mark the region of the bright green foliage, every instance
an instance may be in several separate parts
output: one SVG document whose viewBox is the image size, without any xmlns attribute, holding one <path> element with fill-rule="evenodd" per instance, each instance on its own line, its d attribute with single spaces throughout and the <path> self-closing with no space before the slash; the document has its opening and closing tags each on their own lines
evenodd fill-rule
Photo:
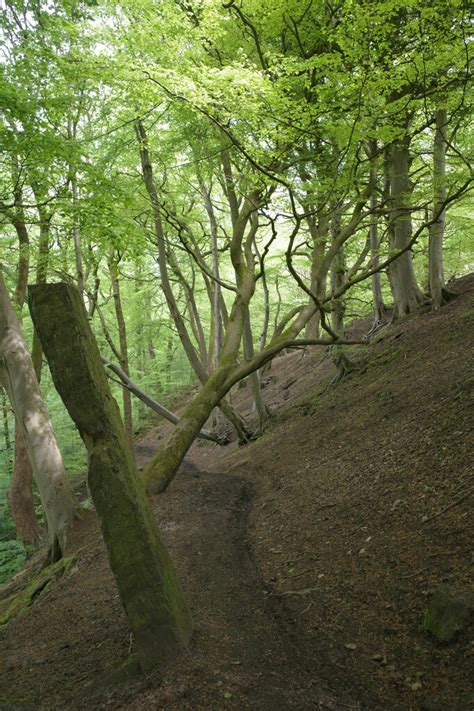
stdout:
<svg viewBox="0 0 474 711">
<path fill-rule="evenodd" d="M 0 540 L 0 585 L 4 583 L 12 577 L 22 566 L 26 558 L 26 553 L 24 545 L 19 540 L 13 539 L 8 540 Z"/>
<path fill-rule="evenodd" d="M 433 132 L 435 110 L 446 107 L 448 119 L 446 190 L 453 199 L 447 212 L 444 257 L 445 280 L 473 269 L 470 185 L 472 133 L 469 65 L 472 48 L 466 5 L 462 0 L 315 1 L 304 5 L 294 0 L 243 0 L 231 3 L 208 0 L 179 2 L 147 0 L 83 2 L 7 0 L 0 26 L 4 49 L 0 66 L 0 256 L 12 294 L 17 283 L 19 259 L 28 247 L 19 248 L 16 221 L 23 219 L 29 235 L 29 282 L 34 282 L 39 253 L 41 219 L 49 218 L 49 281 L 78 280 L 74 235 L 80 235 L 86 305 L 102 354 L 117 362 L 118 332 L 107 262 L 112 251 L 117 259 L 129 350 L 130 377 L 158 400 L 171 401 L 180 387 L 197 381 L 168 310 L 157 263 L 158 245 L 150 201 L 143 184 L 134 122 L 139 116 L 146 128 L 163 224 L 169 274 L 175 299 L 195 350 L 211 362 L 215 343 L 212 225 L 203 195 L 206 191 L 214 212 L 219 273 L 222 284 L 221 320 L 232 305 L 238 276 L 230 249 L 233 217 L 229 186 L 233 184 L 238 202 L 255 190 L 261 198 L 258 229 L 250 249 L 256 275 L 264 267 L 268 292 L 260 275 L 249 307 L 254 346 L 258 350 L 268 308 L 267 344 L 292 308 L 310 303 L 309 289 L 320 288 L 329 320 L 336 301 L 329 285 L 334 259 L 331 231 L 348 232 L 336 253 L 343 249 L 346 286 L 342 295 L 346 321 L 373 311 L 370 275 L 376 256 L 382 262 L 393 257 L 387 177 L 393 145 L 406 138 L 409 142 L 411 194 L 406 197 L 416 239 L 412 247 L 417 284 L 425 291 L 428 279 L 428 225 L 433 212 Z M 85 451 L 45 372 L 42 385 L 69 471 L 73 474 L 85 467 Z M 367 141 L 376 144 L 375 186 L 378 245 L 374 253 L 368 249 L 370 174 Z M 4 483 L 8 481 L 11 455 L 0 427 L 1 468 Z M 146 421 L 146 409 L 134 402 L 135 429 Z M 392 300 L 386 267 L 381 275 L 384 302 Z M 23 313 L 26 338 L 31 342 L 33 328 Z M 227 154 L 232 176 L 226 175 L 223 156 Z M 113 384 L 114 394 L 120 400 L 120 386 Z"/>
</svg>

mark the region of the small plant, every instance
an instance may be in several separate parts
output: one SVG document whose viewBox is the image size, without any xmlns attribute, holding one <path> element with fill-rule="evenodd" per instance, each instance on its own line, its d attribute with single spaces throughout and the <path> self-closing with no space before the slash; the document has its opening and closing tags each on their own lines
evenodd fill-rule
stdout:
<svg viewBox="0 0 474 711">
<path fill-rule="evenodd" d="M 8 540 L 0 541 L 0 584 L 3 584 L 7 581 L 22 567 L 27 555 L 25 548 L 22 542 L 16 539 L 12 539 Z"/>
</svg>

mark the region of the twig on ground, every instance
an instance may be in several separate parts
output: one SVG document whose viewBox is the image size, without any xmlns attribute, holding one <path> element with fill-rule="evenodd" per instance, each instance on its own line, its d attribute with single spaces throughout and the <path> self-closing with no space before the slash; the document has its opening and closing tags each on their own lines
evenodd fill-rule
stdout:
<svg viewBox="0 0 474 711">
<path fill-rule="evenodd" d="M 277 593 L 281 596 L 304 596 L 312 592 L 318 591 L 317 590 L 317 588 L 305 588 L 307 589 L 298 590 L 294 590 L 284 591 L 280 593 Z"/>
<path fill-rule="evenodd" d="M 425 524 L 439 517 L 449 510 L 461 503 L 471 495 L 474 490 L 474 487 L 470 489 L 450 504 L 437 513 L 423 520 L 422 523 Z"/>
</svg>

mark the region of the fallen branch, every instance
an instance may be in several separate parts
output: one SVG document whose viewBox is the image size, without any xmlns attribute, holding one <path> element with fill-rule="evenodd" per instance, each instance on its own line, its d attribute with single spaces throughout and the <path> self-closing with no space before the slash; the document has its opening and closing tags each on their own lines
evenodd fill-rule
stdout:
<svg viewBox="0 0 474 711">
<path fill-rule="evenodd" d="M 284 591 L 278 594 L 281 596 L 304 596 L 313 592 L 317 591 L 317 588 L 305 588 L 307 589 L 298 590 L 294 590 Z"/>
<path fill-rule="evenodd" d="M 423 520 L 422 523 L 425 524 L 437 518 L 452 508 L 459 504 L 471 495 L 474 490 L 474 487 L 470 489 L 457 499 L 437 513 Z"/>
<path fill-rule="evenodd" d="M 121 368 L 102 356 L 102 361 L 107 368 L 117 375 L 121 382 L 115 381 L 128 390 L 143 402 L 151 409 L 159 414 L 174 425 L 179 421 L 179 417 L 149 396 L 135 384 L 131 380 Z M 198 435 L 198 438 L 207 440 L 218 444 L 223 445 L 228 443 L 228 439 L 224 437 L 202 429 Z"/>
</svg>

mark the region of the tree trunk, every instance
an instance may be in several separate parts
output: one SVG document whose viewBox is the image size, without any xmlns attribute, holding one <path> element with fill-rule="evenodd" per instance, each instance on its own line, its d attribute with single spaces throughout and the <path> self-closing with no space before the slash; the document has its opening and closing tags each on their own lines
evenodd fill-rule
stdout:
<svg viewBox="0 0 474 711">
<path fill-rule="evenodd" d="M 335 294 L 343 287 L 346 269 L 344 248 L 343 244 L 336 253 L 331 264 L 330 277 L 331 289 L 331 293 Z M 344 338 L 345 332 L 344 323 L 345 305 L 342 298 L 336 298 L 332 301 L 331 316 L 331 327 L 334 333 L 340 338 Z M 337 374 L 334 382 L 338 381 L 348 373 L 352 371 L 354 367 L 350 360 L 346 356 L 341 346 L 336 345 L 332 347 L 333 361 L 337 369 Z M 334 215 L 331 225 L 331 231 L 333 242 L 337 239 L 341 227 L 340 210 L 338 206 L 335 206 Z"/>
<path fill-rule="evenodd" d="M 320 278 L 320 269 L 325 252 L 325 248 L 328 236 L 329 224 L 327 217 L 323 216 L 318 225 L 314 216 L 310 215 L 307 219 L 313 245 L 312 249 L 310 289 L 315 294 L 320 302 L 324 299 L 326 291 L 326 276 Z M 319 337 L 320 312 L 318 311 L 308 322 L 305 329 L 305 338 L 310 339 L 315 339 Z M 311 299 L 309 303 L 314 303 Z"/>
<path fill-rule="evenodd" d="M 443 262 L 443 246 L 446 210 L 442 209 L 435 223 L 430 226 L 429 231 L 429 289 L 432 300 L 432 309 L 437 309 L 445 304 Z M 436 113 L 436 123 L 433 153 L 433 209 L 436 214 L 441 208 L 446 198 L 446 148 L 445 129 L 447 121 L 447 109 L 439 109 Z"/>
<path fill-rule="evenodd" d="M 33 498 L 33 472 L 22 428 L 15 419 L 15 434 L 14 463 L 11 483 L 8 495 L 8 502 L 10 510 L 18 535 L 26 545 L 36 545 L 41 540 L 41 531 L 38 525 Z M 17 214 L 17 219 L 15 224 L 20 246 L 20 254 L 17 283 L 15 291 L 14 300 L 21 314 L 25 300 L 29 270 L 30 252 L 29 236 L 24 219 L 23 211 L 19 210 Z M 51 217 L 43 209 L 39 209 L 40 217 L 40 231 L 37 266 L 37 278 L 41 279 L 46 273 L 49 250 L 49 229 Z M 39 383 L 41 375 L 42 351 L 35 332 L 33 332 L 32 362 Z"/>
<path fill-rule="evenodd" d="M 378 218 L 375 213 L 377 206 L 377 194 L 375 190 L 370 194 L 370 209 L 372 213 L 370 219 L 370 248 L 372 268 L 377 268 L 379 264 L 379 248 L 378 225 Z M 385 310 L 383 299 L 381 284 L 381 273 L 377 271 L 371 277 L 372 294 L 374 321 L 374 327 L 378 326 L 383 318 Z M 371 164 L 371 176 L 375 185 L 377 182 L 377 160 L 376 156 L 377 150 L 377 141 L 369 141 L 368 151 Z"/>
<path fill-rule="evenodd" d="M 52 561 L 60 558 L 65 546 L 67 533 L 73 519 L 74 509 L 73 498 L 53 429 L 45 407 L 31 359 L 26 347 L 18 320 L 9 301 L 3 279 L 0 274 L 0 378 L 8 394 L 18 423 L 25 438 L 27 450 L 39 491 L 47 522 L 50 545 L 50 556 Z"/>
<path fill-rule="evenodd" d="M 19 246 L 18 272 L 14 297 L 14 302 L 21 312 L 25 299 L 28 280 L 30 253 L 30 247 L 28 231 L 22 214 L 21 218 L 17 216 L 14 220 L 13 224 L 17 233 Z"/>
<path fill-rule="evenodd" d="M 3 427 L 4 449 L 3 449 L 5 465 L 5 470 L 8 476 L 11 472 L 12 452 L 11 440 L 9 426 L 9 417 L 6 393 L 2 386 L 1 390 L 2 400 L 2 421 Z"/>
<path fill-rule="evenodd" d="M 196 397 L 186 409 L 177 425 L 145 469 L 145 480 L 149 493 L 155 493 L 164 490 L 175 475 L 185 455 L 214 408 L 228 392 L 231 386 L 226 386 L 226 380 L 236 366 L 243 334 L 246 312 L 255 289 L 255 276 L 253 272 L 253 256 L 249 250 L 252 238 L 252 227 L 247 238 L 244 251 L 243 243 L 247 226 L 256 208 L 258 193 L 245 198 L 234 225 L 230 251 L 238 289 L 229 318 L 219 366 L 205 381 Z"/>
<path fill-rule="evenodd" d="M 220 365 L 202 386 L 199 392 L 183 413 L 172 433 L 166 439 L 155 456 L 145 468 L 144 472 L 146 488 L 150 494 L 160 493 L 165 490 L 176 474 L 186 454 L 204 425 L 214 408 L 220 401 L 224 394 L 221 390 L 233 366 L 229 365 Z"/>
<path fill-rule="evenodd" d="M 391 216 L 391 241 L 390 248 L 392 252 L 396 252 L 407 247 L 412 237 L 411 199 L 412 191 L 409 175 L 410 158 L 409 153 L 409 137 L 393 144 L 390 159 L 390 204 L 392 209 Z M 413 257 L 411 250 L 407 250 L 390 264 L 390 281 L 392 289 L 394 302 L 394 319 L 403 317 L 412 313 L 421 305 L 427 301 L 418 287 L 413 266 Z"/>
<path fill-rule="evenodd" d="M 263 433 L 267 425 L 270 413 L 264 401 L 260 387 L 260 379 L 258 375 L 258 371 L 254 371 L 249 377 L 255 409 L 258 416 L 258 423 L 257 434 Z M 246 360 L 251 360 L 254 356 L 254 348 L 252 332 L 249 309 L 245 309 L 245 317 L 243 334 L 244 354 Z"/>
<path fill-rule="evenodd" d="M 77 182 L 77 172 L 75 167 L 70 164 L 70 169 L 69 182 L 71 186 L 73 215 L 72 233 L 73 237 L 76 268 L 76 275 L 79 292 L 83 299 L 84 283 L 84 276 L 83 261 L 81 239 L 81 232 L 79 218 L 79 198 Z M 72 142 L 76 141 L 77 126 L 77 122 L 69 118 L 67 124 L 67 128 L 68 140 Z"/>
<path fill-rule="evenodd" d="M 89 453 L 88 481 L 95 506 L 98 513 L 105 542 L 121 600 L 132 628 L 140 664 L 145 669 L 152 668 L 170 654 L 188 646 L 191 635 L 191 618 L 167 552 L 161 538 L 134 464 L 131 450 L 122 425 L 117 405 L 111 394 L 98 349 L 88 321 L 86 312 L 77 290 L 66 283 L 30 287 L 30 309 L 47 357 L 55 385 L 79 431 Z"/>
<path fill-rule="evenodd" d="M 115 259 L 112 255 L 108 261 L 108 267 L 111 280 L 114 301 L 114 305 L 118 331 L 120 354 L 120 365 L 125 374 L 130 378 L 128 349 L 126 325 L 123 311 L 117 265 Z M 123 401 L 124 423 L 126 433 L 130 444 L 133 445 L 133 424 L 131 396 L 130 391 L 125 388 L 123 390 Z"/>
<path fill-rule="evenodd" d="M 218 228 L 214 210 L 212 203 L 210 194 L 201 181 L 200 188 L 210 225 L 211 239 L 212 261 L 213 265 L 212 270 L 214 281 L 212 287 L 211 330 L 209 350 L 209 364 L 208 368 L 209 372 L 213 372 L 219 362 L 223 341 L 223 332 L 221 310 L 222 290 L 219 282 L 220 276 L 218 245 Z"/>
<path fill-rule="evenodd" d="M 8 504 L 15 526 L 18 537 L 22 540 L 25 545 L 37 545 L 41 538 L 41 531 L 38 525 L 34 506 L 33 493 L 33 472 L 28 455 L 25 439 L 19 426 L 16 426 L 14 458 L 15 466 L 8 494 Z"/>
</svg>

